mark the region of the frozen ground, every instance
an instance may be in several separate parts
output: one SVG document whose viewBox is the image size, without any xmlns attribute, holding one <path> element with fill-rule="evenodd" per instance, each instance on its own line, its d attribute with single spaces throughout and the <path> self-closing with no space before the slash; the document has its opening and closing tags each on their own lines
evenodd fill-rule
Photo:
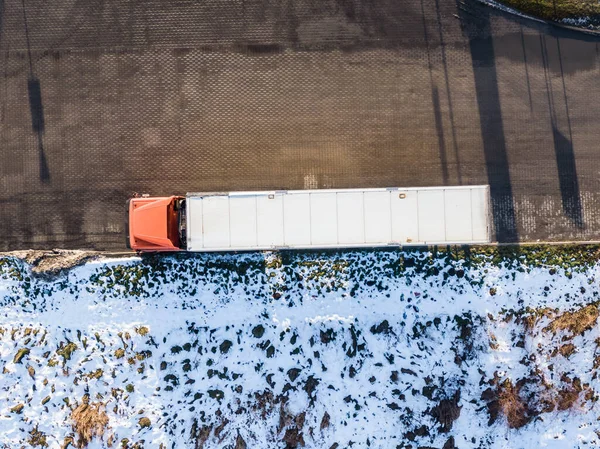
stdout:
<svg viewBox="0 0 600 449">
<path fill-rule="evenodd" d="M 386 251 L 292 254 L 206 255 L 196 257 L 137 259 L 93 262 L 51 280 L 34 277 L 24 263 L 12 258 L 0 259 L 0 447 L 179 448 L 462 448 L 588 448 L 600 445 L 597 399 L 600 345 L 597 302 L 600 289 L 596 249 L 531 249 L 521 254 L 446 252 L 441 253 Z"/>
</svg>

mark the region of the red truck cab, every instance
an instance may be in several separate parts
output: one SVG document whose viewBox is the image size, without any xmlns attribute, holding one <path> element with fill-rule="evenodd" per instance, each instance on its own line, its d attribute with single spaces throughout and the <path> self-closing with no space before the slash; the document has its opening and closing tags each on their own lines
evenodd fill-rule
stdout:
<svg viewBox="0 0 600 449">
<path fill-rule="evenodd" d="M 128 199 L 128 234 L 127 241 L 128 247 L 136 251 L 180 251 L 185 244 L 185 235 L 181 234 L 180 229 L 184 229 L 181 225 L 182 216 L 185 217 L 185 198 L 176 196 L 168 197 L 139 197 Z"/>
</svg>

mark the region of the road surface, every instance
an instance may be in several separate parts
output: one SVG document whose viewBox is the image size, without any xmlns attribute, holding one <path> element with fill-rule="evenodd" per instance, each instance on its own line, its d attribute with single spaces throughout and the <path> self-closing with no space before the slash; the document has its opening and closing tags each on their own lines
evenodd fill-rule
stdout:
<svg viewBox="0 0 600 449">
<path fill-rule="evenodd" d="M 0 251 L 33 248 L 85 248 L 116 251 L 124 247 L 125 200 L 134 192 L 156 195 L 182 194 L 189 191 L 491 184 L 496 239 L 501 242 L 547 240 L 600 240 L 600 39 L 527 21 L 468 0 L 324 0 L 152 1 L 0 0 Z"/>
</svg>

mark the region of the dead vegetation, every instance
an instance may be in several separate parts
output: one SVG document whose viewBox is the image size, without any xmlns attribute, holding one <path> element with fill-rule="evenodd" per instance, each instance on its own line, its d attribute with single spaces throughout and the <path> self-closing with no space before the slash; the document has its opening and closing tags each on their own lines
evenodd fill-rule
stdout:
<svg viewBox="0 0 600 449">
<path fill-rule="evenodd" d="M 431 414 L 440 425 L 440 431 L 446 433 L 450 431 L 454 422 L 459 418 L 462 407 L 458 406 L 460 399 L 461 391 L 457 390 L 452 397 L 443 399 L 431 410 Z"/>
<path fill-rule="evenodd" d="M 553 319 L 548 326 L 543 329 L 546 332 L 551 332 L 555 334 L 560 331 L 568 331 L 572 336 L 581 335 L 586 331 L 591 329 L 596 324 L 599 314 L 599 312 L 597 304 L 591 304 L 572 312 L 566 312 Z"/>
<path fill-rule="evenodd" d="M 582 384 L 578 378 L 572 379 L 565 375 L 561 376 L 560 383 L 551 384 L 538 374 L 523 378 L 514 383 L 509 379 L 499 380 L 497 376 L 490 382 L 493 386 L 482 393 L 481 399 L 486 400 L 489 416 L 489 425 L 493 424 L 500 415 L 504 416 L 509 428 L 518 429 L 528 424 L 533 419 L 541 414 L 559 411 L 573 410 L 577 409 L 582 400 L 589 401 L 597 400 L 595 392 L 590 388 L 589 384 Z"/>
<path fill-rule="evenodd" d="M 54 276 L 69 269 L 83 264 L 88 261 L 92 260 L 99 257 L 99 253 L 92 251 L 78 251 L 56 250 L 48 251 L 33 250 L 25 251 L 18 251 L 6 254 L 23 260 L 30 265 L 33 273 L 48 276 Z"/>
<path fill-rule="evenodd" d="M 198 421 L 194 419 L 190 432 L 190 438 L 194 444 L 195 449 L 203 449 L 206 442 L 209 438 L 211 434 L 213 427 L 212 425 L 206 425 L 198 426 Z"/>
<path fill-rule="evenodd" d="M 589 0 L 538 0 L 534 1 L 528 0 L 503 0 L 502 3 L 522 11 L 528 14 L 548 20 L 553 20 L 557 21 L 567 18 L 574 18 L 594 16 L 600 14 L 600 6 L 597 1 Z"/>
<path fill-rule="evenodd" d="M 500 415 L 504 416 L 509 428 L 517 429 L 522 427 L 529 423 L 533 417 L 537 415 L 535 408 L 530 402 L 526 396 L 523 390 L 526 384 L 531 383 L 531 379 L 521 379 L 514 384 L 511 379 L 505 379 L 501 381 L 496 375 L 490 383 L 494 386 L 487 389 L 482 393 L 481 399 L 487 401 L 487 407 L 489 415 L 488 425 L 492 425 L 497 420 Z"/>
<path fill-rule="evenodd" d="M 569 359 L 580 350 L 574 342 L 574 338 L 582 336 L 586 342 L 585 334 L 596 326 L 600 312 L 596 302 L 565 312 L 550 308 L 528 309 L 520 315 L 508 313 L 505 322 L 515 318 L 515 323 L 523 325 L 524 330 L 523 335 L 518 338 L 516 345 L 522 348 L 528 347 L 530 352 L 520 361 L 524 365 L 530 367 L 531 373 L 528 377 L 518 380 L 513 384 L 508 378 L 501 382 L 497 377 L 489 383 L 495 387 L 486 390 L 481 398 L 487 401 L 491 424 L 500 413 L 506 417 L 509 427 L 514 428 L 522 427 L 538 415 L 555 411 L 573 410 L 583 406 L 586 401 L 596 402 L 597 398 L 595 391 L 588 384 L 584 384 L 576 377 L 570 377 L 559 370 L 568 371 L 568 362 L 553 359 L 559 356 Z M 600 357 L 597 350 L 591 369 L 595 370 L 592 379 L 597 377 L 595 372 L 600 366 Z M 543 343 L 524 345 L 527 338 L 534 339 L 541 339 Z M 595 345 L 600 344 L 599 338 Z M 541 360 L 547 363 L 540 364 Z"/>
<path fill-rule="evenodd" d="M 247 447 L 247 445 L 245 441 L 238 432 L 235 443 L 234 449 L 246 449 Z"/>
<path fill-rule="evenodd" d="M 138 425 L 142 428 L 147 428 L 151 426 L 151 420 L 147 417 L 143 417 L 138 420 Z"/>
<path fill-rule="evenodd" d="M 36 425 L 29 433 L 29 437 L 27 440 L 28 444 L 33 447 L 48 447 L 48 444 L 46 440 L 46 436 L 43 432 L 39 431 Z"/>
<path fill-rule="evenodd" d="M 286 449 L 302 448 L 306 445 L 304 433 L 305 429 L 306 411 L 296 415 L 290 412 L 287 405 L 288 397 L 284 395 L 274 395 L 272 391 L 267 389 L 262 392 L 253 394 L 253 399 L 249 405 L 249 409 L 260 419 L 265 421 L 272 417 L 277 419 L 278 424 L 275 430 L 278 439 Z M 195 448 L 202 449 L 211 441 L 215 441 L 220 445 L 229 440 L 230 447 L 237 449 L 244 449 L 248 446 L 238 429 L 231 428 L 229 419 L 223 417 L 221 411 L 217 410 L 214 421 L 200 425 L 198 420 L 193 420 L 190 436 Z M 329 414 L 325 413 L 322 419 L 320 431 L 329 426 Z M 312 436 L 315 430 L 309 427 L 308 432 Z"/>
<path fill-rule="evenodd" d="M 556 334 L 563 331 L 567 333 L 572 337 L 583 334 L 594 327 L 600 314 L 597 303 L 592 303 L 573 311 L 561 313 L 556 309 L 548 308 L 540 308 L 536 309 L 528 308 L 523 312 L 519 314 L 511 313 L 507 313 L 505 317 L 505 321 L 509 321 L 514 318 L 517 324 L 522 324 L 527 334 L 533 334 L 541 321 L 545 318 L 551 322 L 542 329 L 543 332 Z"/>
<path fill-rule="evenodd" d="M 532 333 L 541 319 L 545 317 L 552 317 L 555 312 L 550 308 L 541 308 L 535 309 L 527 308 L 521 316 L 517 316 L 515 322 L 524 326 L 526 333 Z M 513 314 L 508 314 L 504 320 L 508 321 L 513 318 Z"/>
<path fill-rule="evenodd" d="M 108 427 L 108 417 L 106 413 L 104 404 L 100 403 L 89 403 L 89 396 L 85 395 L 82 399 L 81 403 L 72 411 L 71 415 L 73 430 L 77 434 L 77 439 L 74 443 L 76 448 L 84 448 L 95 438 L 101 438 Z"/>
<path fill-rule="evenodd" d="M 285 431 L 281 440 L 286 444 L 286 448 L 288 449 L 300 447 L 304 447 L 305 445 L 303 430 L 306 414 L 305 412 L 295 415 L 291 414 L 287 409 L 285 402 L 280 403 L 280 411 L 279 422 L 277 430 L 278 434 L 281 434 L 285 429 Z"/>
<path fill-rule="evenodd" d="M 551 357 L 553 357 L 557 354 L 561 354 L 563 357 L 568 358 L 574 353 L 576 352 L 576 348 L 574 344 L 570 343 L 566 343 L 568 344 L 563 345 L 558 348 L 557 348 L 551 353 Z"/>
<path fill-rule="evenodd" d="M 534 414 L 533 411 L 529 405 L 520 394 L 521 389 L 524 384 L 517 383 L 517 386 L 514 386 L 511 381 L 507 379 L 499 387 L 497 393 L 499 409 L 506 418 L 509 428 L 520 428 L 527 424 L 532 418 Z"/>
</svg>

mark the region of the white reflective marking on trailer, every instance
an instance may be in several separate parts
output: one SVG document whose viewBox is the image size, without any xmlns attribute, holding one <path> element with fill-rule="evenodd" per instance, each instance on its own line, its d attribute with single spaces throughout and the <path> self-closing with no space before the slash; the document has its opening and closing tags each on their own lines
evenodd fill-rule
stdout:
<svg viewBox="0 0 600 449">
<path fill-rule="evenodd" d="M 266 195 L 259 195 L 256 197 L 257 201 L 257 241 L 259 247 L 264 247 L 283 246 L 284 242 L 283 227 L 283 205 L 282 194 L 270 194 Z"/>
<path fill-rule="evenodd" d="M 284 243 L 286 246 L 305 245 L 310 245 L 311 234 L 310 215 L 310 195 L 306 193 L 291 195 L 289 194 L 283 195 L 284 221 Z"/>
<path fill-rule="evenodd" d="M 229 215 L 229 198 L 226 196 L 208 196 L 203 199 L 203 247 L 208 248 L 218 248 L 230 246 Z"/>
<path fill-rule="evenodd" d="M 449 189 L 445 191 L 445 213 L 446 235 L 446 240 L 451 241 L 468 241 L 472 240 L 471 197 L 470 189 L 466 188 L 464 189 Z"/>
<path fill-rule="evenodd" d="M 337 229 L 337 217 L 336 192 L 328 193 L 311 193 L 310 197 L 311 213 L 310 211 L 311 225 L 311 242 L 313 245 L 334 244 L 338 242 Z"/>
<path fill-rule="evenodd" d="M 444 210 L 444 189 L 438 190 L 419 190 L 418 195 L 419 229 L 419 240 L 423 242 L 441 242 L 446 241 L 445 231 Z"/>
<path fill-rule="evenodd" d="M 257 225 L 256 196 L 230 196 L 229 200 L 230 210 L 230 228 L 231 232 L 230 243 L 231 247 L 248 248 L 257 246 Z"/>
<path fill-rule="evenodd" d="M 343 193 L 341 192 L 337 194 L 337 212 L 338 234 L 338 242 L 341 244 L 361 244 L 365 243 L 364 215 L 363 192 L 355 192 Z"/>
<path fill-rule="evenodd" d="M 484 189 L 471 189 L 472 211 L 472 225 L 473 233 L 472 238 L 476 241 L 488 241 L 490 237 L 489 234 L 488 222 L 489 218 L 489 188 Z"/>
<path fill-rule="evenodd" d="M 373 192 L 365 191 L 364 196 L 365 243 L 386 243 L 391 241 L 391 221 L 390 198 L 390 191 L 377 191 Z"/>
<path fill-rule="evenodd" d="M 391 207 L 392 229 L 392 240 L 401 244 L 411 243 L 419 241 L 418 216 L 418 197 L 416 191 L 406 190 L 400 190 L 395 192 L 391 192 Z"/>
</svg>

